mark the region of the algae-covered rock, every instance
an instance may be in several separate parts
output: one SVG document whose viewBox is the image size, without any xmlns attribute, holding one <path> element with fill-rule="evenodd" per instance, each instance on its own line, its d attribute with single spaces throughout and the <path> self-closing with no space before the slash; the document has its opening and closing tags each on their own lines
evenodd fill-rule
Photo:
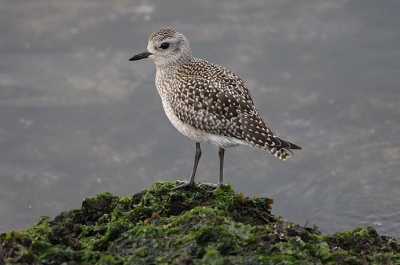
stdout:
<svg viewBox="0 0 400 265">
<path fill-rule="evenodd" d="M 80 209 L 73 209 L 61 213 L 53 219 L 43 215 L 34 226 L 19 232 L 14 231 L 0 234 L 0 264 L 18 263 L 27 264 L 199 264 L 400 264 L 400 245 L 394 238 L 378 235 L 373 227 L 359 227 L 351 231 L 346 231 L 323 236 L 316 228 L 306 228 L 290 222 L 285 222 L 270 212 L 273 199 L 267 198 L 247 197 L 240 193 L 235 193 L 229 185 L 212 193 L 207 185 L 198 189 L 170 191 L 178 183 L 172 182 L 159 182 L 154 184 L 150 190 L 144 190 L 132 196 L 118 197 L 105 192 L 84 200 Z"/>
</svg>

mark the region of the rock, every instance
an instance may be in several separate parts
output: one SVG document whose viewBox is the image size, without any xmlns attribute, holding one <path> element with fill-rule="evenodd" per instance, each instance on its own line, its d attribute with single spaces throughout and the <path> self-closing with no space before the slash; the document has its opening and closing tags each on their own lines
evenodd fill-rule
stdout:
<svg viewBox="0 0 400 265">
<path fill-rule="evenodd" d="M 358 227 L 353 230 L 340 232 L 329 235 L 322 235 L 315 225 L 311 228 L 284 221 L 271 213 L 272 198 L 249 197 L 234 192 L 228 183 L 223 189 L 211 192 L 208 186 L 203 186 L 199 189 L 170 191 L 177 182 L 159 182 L 153 184 L 152 189 L 142 191 L 132 196 L 118 197 L 106 192 L 84 199 L 81 208 L 62 212 L 53 219 L 46 216 L 41 217 L 36 225 L 19 232 L 0 233 L 0 264 L 13 263 L 38 264 L 160 264 L 258 264 L 293 263 L 368 264 L 400 264 L 400 244 L 393 238 L 379 235 L 373 227 Z"/>
</svg>

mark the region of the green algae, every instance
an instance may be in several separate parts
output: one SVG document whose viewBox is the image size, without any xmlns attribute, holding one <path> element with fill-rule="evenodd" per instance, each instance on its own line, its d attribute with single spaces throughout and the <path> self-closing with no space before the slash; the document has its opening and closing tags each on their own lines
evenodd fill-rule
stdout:
<svg viewBox="0 0 400 265">
<path fill-rule="evenodd" d="M 34 226 L 19 232 L 0 233 L 0 264 L 24 263 L 29 264 L 60 264 L 64 262 L 71 264 L 264 264 L 400 264 L 400 245 L 394 238 L 378 235 L 373 227 L 361 227 L 323 236 L 316 227 L 306 228 L 290 222 L 285 222 L 271 213 L 272 198 L 247 197 L 240 193 L 236 194 L 229 185 L 213 193 L 207 185 L 198 189 L 170 191 L 177 182 L 156 182 L 150 190 L 144 190 L 132 196 L 118 197 L 105 192 L 83 200 L 81 208 L 62 212 L 53 219 L 43 215 Z"/>
</svg>

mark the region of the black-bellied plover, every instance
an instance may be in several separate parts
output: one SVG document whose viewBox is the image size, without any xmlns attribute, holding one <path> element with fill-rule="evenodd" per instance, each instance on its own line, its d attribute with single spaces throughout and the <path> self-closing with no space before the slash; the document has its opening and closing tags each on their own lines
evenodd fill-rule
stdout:
<svg viewBox="0 0 400 265">
<path fill-rule="evenodd" d="M 173 189 L 195 187 L 194 178 L 201 155 L 200 142 L 206 142 L 219 147 L 220 171 L 218 184 L 212 185 L 218 189 L 223 186 L 223 165 L 225 148 L 241 145 L 247 145 L 266 150 L 280 159 L 285 160 L 290 157 L 291 149 L 301 149 L 301 147 L 277 137 L 271 130 L 259 114 L 253 103 L 250 93 L 242 80 L 232 72 L 224 67 L 216 65 L 207 61 L 193 57 L 189 43 L 185 36 L 171 28 L 163 28 L 153 32 L 148 41 L 147 50 L 130 58 L 130 62 L 146 58 L 150 58 L 154 60 L 157 69 L 155 81 L 158 92 L 162 100 L 163 107 L 170 121 L 180 132 L 196 142 L 196 149 L 193 169 L 189 182 L 183 182 Z"/>
</svg>

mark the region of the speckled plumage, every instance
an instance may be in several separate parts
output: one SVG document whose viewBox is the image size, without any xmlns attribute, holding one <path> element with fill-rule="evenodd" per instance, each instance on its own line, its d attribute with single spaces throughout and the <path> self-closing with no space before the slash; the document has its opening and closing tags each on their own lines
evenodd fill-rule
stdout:
<svg viewBox="0 0 400 265">
<path fill-rule="evenodd" d="M 285 160 L 290 157 L 288 149 L 301 149 L 301 147 L 278 138 L 270 129 L 260 115 L 254 105 L 249 91 L 242 80 L 232 72 L 225 68 L 201 59 L 193 58 L 189 43 L 184 35 L 170 28 L 163 28 L 154 32 L 150 37 L 146 51 L 131 58 L 131 60 L 137 60 L 148 57 L 153 59 L 157 67 L 156 80 L 156 87 L 161 97 L 164 109 L 171 122 L 180 132 L 199 143 L 206 142 L 218 146 L 222 149 L 242 144 L 264 149 L 279 158 Z M 220 184 L 222 184 L 223 149 L 221 154 L 220 149 L 221 169 Z M 195 167 L 192 175 L 193 179 L 197 164 L 195 160 Z"/>
</svg>

